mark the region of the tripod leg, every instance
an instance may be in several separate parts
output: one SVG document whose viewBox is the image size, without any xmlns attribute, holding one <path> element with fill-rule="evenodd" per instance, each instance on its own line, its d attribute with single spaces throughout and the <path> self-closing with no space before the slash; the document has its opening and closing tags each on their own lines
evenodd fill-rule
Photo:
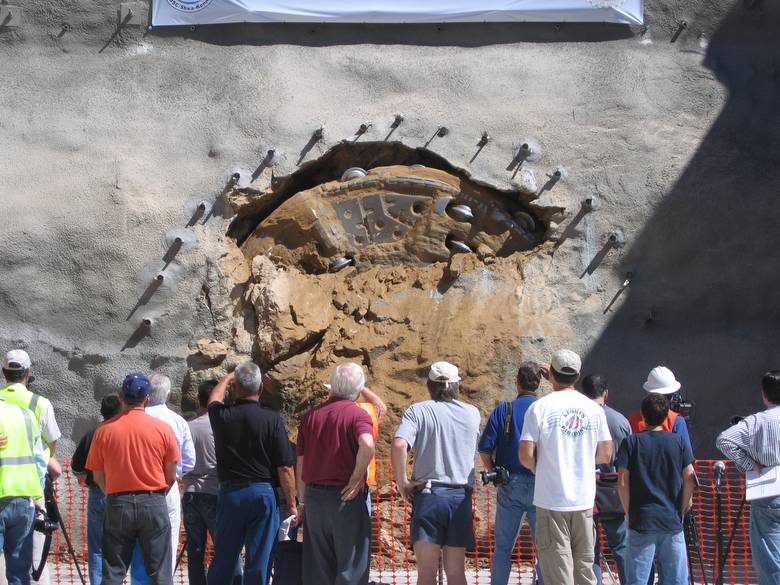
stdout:
<svg viewBox="0 0 780 585">
<path fill-rule="evenodd" d="M 60 513 L 56 499 L 52 499 L 52 504 L 56 511 L 56 516 L 64 537 L 70 557 L 75 566 L 82 585 L 87 585 L 84 577 L 69 536 L 65 522 Z"/>
<path fill-rule="evenodd" d="M 180 565 L 187 546 L 187 539 L 185 535 L 185 538 L 182 544 L 181 549 L 179 552 L 174 569 L 174 575 L 178 569 Z"/>
</svg>

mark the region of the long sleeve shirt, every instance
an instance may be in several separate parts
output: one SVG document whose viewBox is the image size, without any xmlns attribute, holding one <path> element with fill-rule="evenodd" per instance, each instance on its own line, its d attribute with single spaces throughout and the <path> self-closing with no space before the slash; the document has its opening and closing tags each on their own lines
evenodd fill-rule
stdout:
<svg viewBox="0 0 780 585">
<path fill-rule="evenodd" d="M 740 422 L 725 430 L 717 437 L 716 444 L 717 448 L 730 459 L 734 461 L 737 467 L 744 471 L 752 470 L 756 464 L 766 467 L 780 465 L 780 405 L 774 405 L 766 410 L 747 417 Z"/>
<path fill-rule="evenodd" d="M 173 429 L 181 453 L 181 457 L 177 464 L 177 477 L 181 478 L 195 467 L 196 459 L 196 453 L 189 426 L 185 419 L 171 410 L 164 404 L 150 406 L 145 409 L 146 414 L 167 423 Z"/>
</svg>

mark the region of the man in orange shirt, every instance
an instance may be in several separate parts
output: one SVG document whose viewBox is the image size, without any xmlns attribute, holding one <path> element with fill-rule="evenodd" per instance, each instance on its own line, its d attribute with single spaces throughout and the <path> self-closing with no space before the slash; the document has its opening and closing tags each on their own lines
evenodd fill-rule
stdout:
<svg viewBox="0 0 780 585">
<path fill-rule="evenodd" d="M 103 585 L 121 585 L 130 565 L 135 541 L 139 540 L 151 585 L 172 585 L 172 555 L 169 519 L 165 495 L 176 479 L 176 471 L 180 453 L 176 437 L 168 424 L 144 413 L 151 386 L 147 376 L 135 372 L 124 379 L 121 395 L 125 408 L 121 414 L 105 422 L 96 430 L 85 467 L 92 471 L 94 481 L 107 496 L 104 520 L 103 547 Z"/>
</svg>

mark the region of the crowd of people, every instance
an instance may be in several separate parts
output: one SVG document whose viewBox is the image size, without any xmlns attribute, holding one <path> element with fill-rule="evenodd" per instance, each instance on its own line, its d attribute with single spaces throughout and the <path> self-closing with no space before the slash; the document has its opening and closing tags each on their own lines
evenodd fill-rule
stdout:
<svg viewBox="0 0 780 585">
<path fill-rule="evenodd" d="M 261 405 L 262 371 L 249 361 L 222 378 L 199 386 L 197 417 L 187 422 L 167 406 L 172 381 L 160 374 L 129 373 L 117 394 L 104 397 L 100 409 L 104 422 L 81 438 L 71 468 L 84 476 L 88 492 L 89 577 L 91 585 L 120 585 L 130 571 L 133 584 L 171 585 L 176 563 L 180 520 L 185 526 L 189 580 L 192 585 L 266 585 L 270 581 L 276 543 L 290 527 L 303 528 L 303 556 L 297 576 L 304 585 L 368 585 L 371 550 L 371 486 L 376 484 L 375 456 L 379 430 L 388 410 L 380 397 L 367 388 L 364 368 L 348 361 L 335 367 L 326 386 L 330 398 L 303 415 L 293 444 L 279 413 Z M 412 504 L 410 531 L 420 585 L 435 585 L 441 563 L 449 585 L 466 585 L 465 552 L 475 544 L 472 497 L 476 477 L 475 452 L 480 456 L 484 481 L 496 484 L 495 546 L 491 574 L 491 585 L 505 585 L 510 578 L 512 552 L 524 518 L 530 524 L 537 554 L 537 582 L 541 585 L 600 585 L 602 578 L 595 522 L 599 522 L 615 560 L 621 585 L 647 585 L 657 572 L 660 585 L 685 585 L 689 579 L 684 524 L 696 487 L 693 452 L 685 420 L 670 408 L 670 397 L 682 388 L 669 368 L 658 366 L 649 373 L 640 409 L 627 418 L 610 407 L 607 377 L 596 372 L 581 379 L 582 363 L 576 352 L 559 350 L 548 363 L 522 362 L 516 375 L 517 398 L 498 404 L 482 430 L 479 409 L 459 399 L 461 376 L 457 366 L 444 361 L 431 364 L 425 381 L 430 399 L 410 405 L 402 415 L 390 448 L 396 490 Z M 32 365 L 26 352 L 14 349 L 5 355 L 2 369 L 8 385 L 0 391 L 0 537 L 9 585 L 28 585 L 44 554 L 33 520 L 46 512 L 44 495 L 62 471 L 54 455 L 59 433 L 50 401 L 29 391 Z M 761 390 L 766 409 L 735 424 L 718 437 L 716 446 L 744 472 L 780 465 L 780 370 L 764 374 Z M 780 496 L 750 502 L 750 543 L 759 585 L 780 584 Z M 208 534 L 214 542 L 214 557 L 208 565 L 205 552 Z M 553 390 L 543 397 L 538 391 L 544 378 Z"/>
</svg>

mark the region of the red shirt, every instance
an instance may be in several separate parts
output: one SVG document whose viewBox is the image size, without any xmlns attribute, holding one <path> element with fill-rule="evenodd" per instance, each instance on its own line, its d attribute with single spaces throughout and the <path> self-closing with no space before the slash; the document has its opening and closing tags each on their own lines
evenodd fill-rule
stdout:
<svg viewBox="0 0 780 585">
<path fill-rule="evenodd" d="M 365 434 L 373 435 L 373 424 L 370 415 L 351 400 L 332 398 L 325 403 L 310 410 L 303 418 L 299 427 L 296 449 L 297 456 L 304 456 L 302 478 L 305 483 L 313 483 L 342 486 L 347 484 L 355 466 L 359 436 Z"/>
<path fill-rule="evenodd" d="M 141 409 L 132 409 L 124 412 L 101 424 L 95 432 L 86 463 L 86 468 L 92 471 L 101 471 L 105 472 L 106 494 L 132 491 L 155 491 L 168 488 L 164 473 L 164 465 L 180 460 L 180 453 L 177 441 L 172 429 L 167 423 L 149 416 Z"/>
</svg>

